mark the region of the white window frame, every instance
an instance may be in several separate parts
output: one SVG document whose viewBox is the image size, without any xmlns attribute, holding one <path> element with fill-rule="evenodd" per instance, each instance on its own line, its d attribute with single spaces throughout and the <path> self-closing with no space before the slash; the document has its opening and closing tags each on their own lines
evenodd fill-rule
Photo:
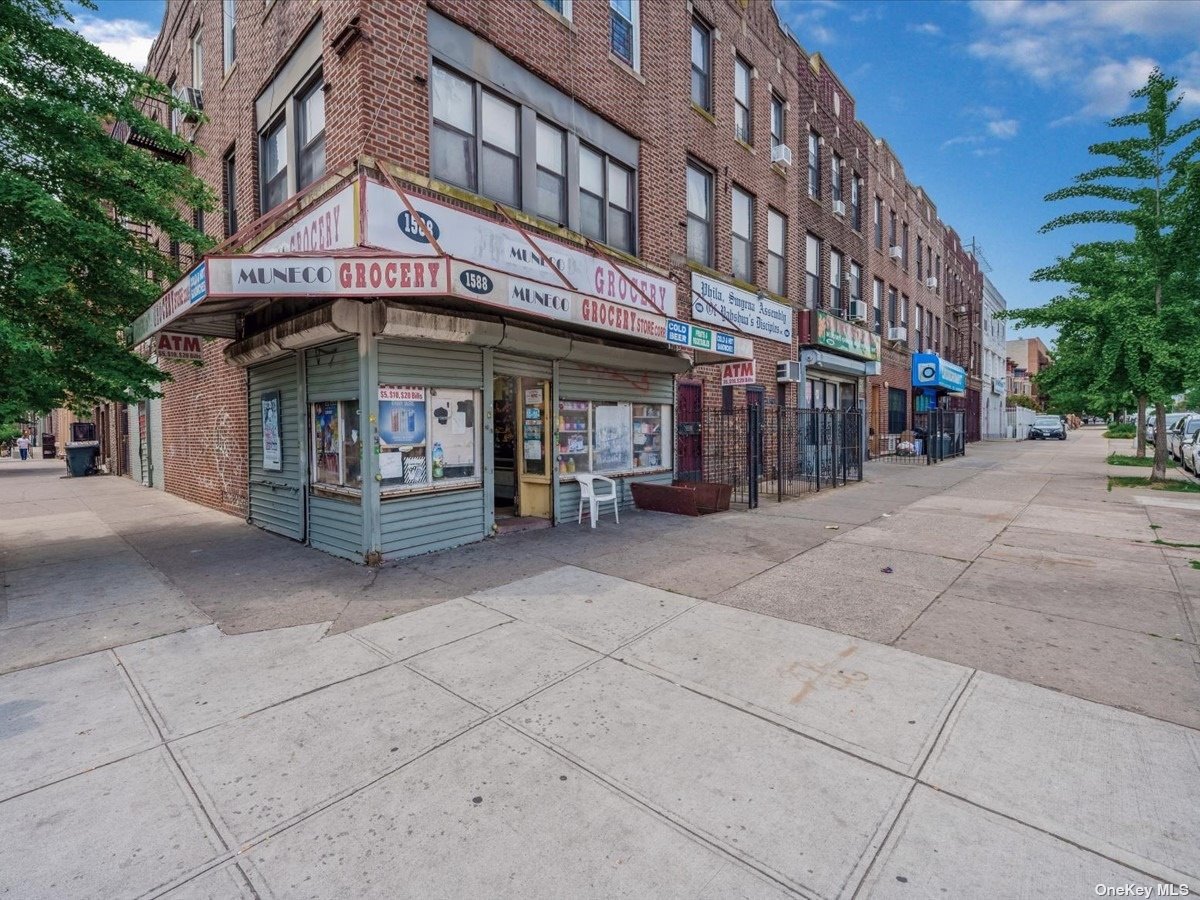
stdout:
<svg viewBox="0 0 1200 900">
<path fill-rule="evenodd" d="M 221 0 L 223 67 L 224 74 L 228 74 L 236 63 L 237 59 L 237 0 Z"/>
<path fill-rule="evenodd" d="M 698 30 L 703 37 L 704 59 L 704 66 L 697 65 L 694 52 L 694 46 L 690 47 L 692 80 L 696 79 L 697 73 L 703 79 L 704 89 L 703 103 L 696 104 L 696 98 L 692 96 L 692 102 L 707 112 L 711 112 L 713 105 L 712 77 L 713 59 L 713 32 L 711 27 L 703 20 L 693 15 L 689 37 L 693 37 Z M 689 90 L 693 89 L 690 83 Z"/>
<path fill-rule="evenodd" d="M 768 257 L 767 286 L 769 291 L 781 296 L 787 294 L 787 217 L 772 207 L 768 207 L 767 218 L 768 223 L 767 252 Z M 778 270 L 778 278 L 773 277 Z"/>
<path fill-rule="evenodd" d="M 754 195 L 735 185 L 731 189 L 730 215 L 731 231 L 731 257 L 730 266 L 734 276 L 745 282 L 755 283 L 755 253 L 754 228 L 756 215 Z M 739 195 L 745 199 L 748 221 L 744 222 L 744 233 L 740 231 L 737 219 L 737 204 L 733 199 Z M 739 240 L 744 242 L 746 247 L 746 264 L 749 268 L 743 272 L 736 271 L 737 255 L 734 249 Z"/>
<path fill-rule="evenodd" d="M 685 240 L 687 245 L 685 249 L 688 259 L 711 268 L 715 267 L 715 192 L 716 176 L 712 170 L 692 160 L 688 160 L 685 170 L 685 198 L 687 194 L 687 173 L 693 171 L 703 179 L 707 187 L 708 217 L 703 217 L 693 212 L 691 208 L 685 204 L 688 223 L 694 222 L 702 224 L 705 230 L 707 254 L 707 259 L 696 259 L 691 254 L 691 242 Z"/>
<path fill-rule="evenodd" d="M 809 309 L 821 309 L 823 296 L 821 273 L 822 240 L 810 232 L 806 232 L 805 275 L 805 306 Z"/>
<path fill-rule="evenodd" d="M 770 116 L 771 144 L 772 149 L 778 146 L 786 144 L 786 101 L 772 90 L 770 94 L 771 102 Z"/>
<path fill-rule="evenodd" d="M 624 19 L 624 15 L 617 10 L 614 4 L 620 0 L 609 0 L 609 51 L 613 58 L 629 66 L 636 72 L 641 72 L 640 9 L 640 0 L 630 0 L 630 17 L 629 22 L 631 30 L 631 60 L 626 60 L 616 53 L 613 47 L 613 40 L 611 19 L 614 14 Z"/>
<path fill-rule="evenodd" d="M 203 90 L 204 80 L 202 25 L 198 25 L 192 34 L 190 42 L 191 52 L 191 73 L 192 87 L 199 90 Z"/>
<path fill-rule="evenodd" d="M 753 69 L 749 62 L 739 55 L 734 56 L 734 128 L 735 138 L 746 144 L 753 144 Z M 739 96 L 738 81 L 744 77 L 745 96 Z M 739 121 L 744 118 L 744 122 Z"/>
<path fill-rule="evenodd" d="M 830 255 L 829 281 L 831 290 L 830 295 L 830 309 L 837 315 L 846 317 L 848 311 L 842 302 L 844 294 L 843 279 L 845 271 L 844 255 L 838 250 L 831 248 Z"/>
<path fill-rule="evenodd" d="M 554 0 L 542 0 L 543 5 L 552 12 L 568 21 L 572 21 L 573 13 L 573 0 L 558 0 L 563 9 L 559 10 L 554 8 Z"/>
</svg>

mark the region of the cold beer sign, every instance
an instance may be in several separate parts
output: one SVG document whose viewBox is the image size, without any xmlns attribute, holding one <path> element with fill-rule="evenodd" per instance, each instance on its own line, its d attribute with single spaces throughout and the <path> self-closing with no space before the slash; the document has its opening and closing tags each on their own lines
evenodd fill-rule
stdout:
<svg viewBox="0 0 1200 900">
<path fill-rule="evenodd" d="M 755 360 L 748 360 L 722 364 L 722 375 L 721 382 L 722 386 L 734 386 L 755 384 L 756 378 L 756 365 Z"/>
</svg>

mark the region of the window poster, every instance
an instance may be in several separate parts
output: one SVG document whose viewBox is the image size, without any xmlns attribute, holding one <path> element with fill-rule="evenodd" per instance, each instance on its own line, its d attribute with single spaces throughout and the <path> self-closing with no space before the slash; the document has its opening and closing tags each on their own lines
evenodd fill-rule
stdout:
<svg viewBox="0 0 1200 900">
<path fill-rule="evenodd" d="M 426 442 L 427 414 L 426 407 L 427 401 L 426 388 L 382 385 L 379 389 L 379 435 L 382 442 L 387 445 L 404 447 L 422 445 Z"/>
<path fill-rule="evenodd" d="M 320 483 L 337 484 L 341 483 L 340 435 L 340 425 L 338 411 L 338 403 L 334 402 L 313 403 L 313 420 L 315 452 L 315 480 Z"/>
<path fill-rule="evenodd" d="M 619 404 L 596 404 L 594 410 L 593 471 L 597 472 L 632 469 L 632 432 L 630 403 Z"/>
<path fill-rule="evenodd" d="M 282 471 L 280 409 L 281 400 L 279 391 L 268 391 L 261 395 L 262 455 L 262 466 L 265 471 Z"/>
</svg>

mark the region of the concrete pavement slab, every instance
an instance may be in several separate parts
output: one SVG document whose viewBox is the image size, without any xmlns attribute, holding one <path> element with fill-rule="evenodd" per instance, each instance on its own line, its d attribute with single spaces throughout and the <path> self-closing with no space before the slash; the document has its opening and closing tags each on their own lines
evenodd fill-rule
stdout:
<svg viewBox="0 0 1200 900">
<path fill-rule="evenodd" d="M 402 666 L 393 665 L 316 691 L 178 741 L 173 746 L 181 765 L 230 845 L 240 845 L 397 768 L 459 732 L 484 716 L 479 710 Z"/>
<path fill-rule="evenodd" d="M 226 850 L 212 830 L 165 748 L 159 747 L 0 803 L 0 847 L 4 848 L 5 865 L 0 866 L 0 894 L 24 900 L 139 897 L 161 889 L 192 872 Z"/>
<path fill-rule="evenodd" d="M 898 507 L 896 503 L 879 502 L 875 503 L 859 502 L 810 501 L 801 499 L 797 501 L 761 506 L 758 511 L 760 515 L 772 518 L 799 519 L 821 524 L 835 523 L 845 525 L 862 525 L 874 520 Z"/>
<path fill-rule="evenodd" d="M 975 667 L 991 672 L 1193 727 L 1200 727 L 1200 679 L 1197 675 L 1197 649 L 1194 644 L 1058 616 L 954 596 L 941 596 L 897 642 L 898 647 Z"/>
<path fill-rule="evenodd" d="M 1154 564 L 1160 563 L 1165 557 L 1161 547 L 1150 543 L 1152 536 L 1148 534 L 1141 543 L 1119 538 L 1110 538 L 1081 534 L 1072 534 L 1010 525 L 997 538 L 994 546 L 1021 547 L 1035 549 L 1047 549 L 1066 554 Z"/>
<path fill-rule="evenodd" d="M 971 599 L 984 598 L 990 602 L 1188 641 L 1193 639 L 1183 613 L 1178 591 L 1169 575 L 1169 566 L 1161 565 L 1151 588 L 1119 571 L 1112 567 L 1084 566 L 1051 560 L 1012 562 L 980 557 L 949 590 L 950 594 Z M 1157 586 L 1165 581 L 1171 587 L 1165 591 Z"/>
<path fill-rule="evenodd" d="M 383 665 L 384 658 L 346 634 L 321 639 L 322 624 L 235 636 L 224 636 L 212 625 L 120 648 L 117 654 L 168 739 L 180 737 Z"/>
<path fill-rule="evenodd" d="M 789 562 L 787 568 L 795 570 L 804 578 L 822 579 L 829 575 L 851 573 L 883 582 L 901 584 L 938 591 L 946 589 L 967 569 L 967 563 L 927 553 L 881 548 L 868 545 L 854 545 L 840 541 L 830 541 Z"/>
<path fill-rule="evenodd" d="M 977 517 L 1000 523 L 1008 523 L 1026 506 L 1024 502 L 1018 501 L 937 494 L 909 504 L 908 509 L 918 512 L 927 512 L 937 515 L 959 515 Z"/>
<path fill-rule="evenodd" d="M 152 582 L 161 587 L 169 584 L 139 553 L 126 547 L 101 557 L 63 560 L 51 565 L 23 568 L 4 572 L 0 577 L 5 596 L 10 600 L 31 597 L 48 599 L 86 591 L 101 596 L 120 592 L 127 580 L 135 590 L 143 583 Z M 47 579 L 52 571 L 53 590 L 47 591 Z"/>
<path fill-rule="evenodd" d="M 1097 885 L 1155 887 L 1157 881 L 1050 835 L 922 786 L 917 786 L 857 896 L 903 900 L 919 897 L 969 898 L 994 896 L 1082 898 L 1098 895 Z"/>
<path fill-rule="evenodd" d="M 929 784 L 1028 823 L 1165 880 L 1195 882 L 1200 878 L 1200 732 L 981 673 L 972 681 L 949 721 L 921 777 Z"/>
<path fill-rule="evenodd" d="M 557 629 L 572 639 L 601 653 L 607 653 L 695 605 L 697 601 L 666 591 L 576 567 L 562 567 L 546 573 L 472 595 L 473 600 L 516 619 Z"/>
<path fill-rule="evenodd" d="M 408 661 L 406 665 L 461 697 L 492 712 L 499 711 L 558 679 L 600 658 L 598 653 L 571 641 L 552 629 L 523 622 L 512 622 L 428 652 Z"/>
<path fill-rule="evenodd" d="M 722 553 L 713 551 L 665 552 L 661 543 L 639 548 L 629 548 L 580 563 L 583 567 L 651 587 L 697 598 L 711 597 L 771 568 L 775 563 L 752 551 L 740 553 Z M 802 551 L 799 547 L 792 551 L 782 555 L 791 556 Z"/>
<path fill-rule="evenodd" d="M 930 553 L 949 558 L 970 561 L 980 554 L 1003 529 L 1005 524 L 956 516 L 946 516 L 906 511 L 838 535 L 835 540 L 901 550 Z"/>
<path fill-rule="evenodd" d="M 458 597 L 523 578 L 537 575 L 561 565 L 556 559 L 535 553 L 514 553 L 503 540 L 486 542 L 416 558 L 405 566 L 421 575 L 433 577 L 451 586 Z"/>
<path fill-rule="evenodd" d="M 187 881 L 162 896 L 164 900 L 258 900 L 239 865 L 235 864 L 227 864 L 210 870 Z"/>
<path fill-rule="evenodd" d="M 353 636 L 394 660 L 406 659 L 510 621 L 510 617 L 466 599 L 458 598 L 412 612 L 385 619 L 353 630 Z"/>
<path fill-rule="evenodd" d="M 47 542 L 42 544 L 34 543 L 28 546 L 8 547 L 0 540 L 0 571 L 8 573 L 29 568 L 54 566 L 62 564 L 68 564 L 87 559 L 100 560 L 115 554 L 127 553 L 131 547 L 116 533 L 110 533 L 99 537 L 70 541 Z"/>
<path fill-rule="evenodd" d="M 0 521 L 0 545 L 8 549 L 24 549 L 50 543 L 71 543 L 109 536 L 115 533 L 100 518 L 90 511 L 73 512 L 19 519 L 10 518 Z"/>
<path fill-rule="evenodd" d="M 701 692 L 734 704 L 901 773 L 916 772 L 970 670 L 804 625 L 705 602 L 637 641 L 618 655 L 634 664 L 679 680 Z"/>
<path fill-rule="evenodd" d="M 362 791 L 254 847 L 246 855 L 251 864 L 250 877 L 262 897 L 409 897 L 580 898 L 700 895 L 713 879 L 724 878 L 728 897 L 780 897 L 780 888 L 677 829 L 507 726 L 488 722 Z"/>
<path fill-rule="evenodd" d="M 1143 513 L 1118 509 L 1099 511 L 1089 511 L 1046 506 L 1035 506 L 1031 505 L 1012 522 L 1016 526 L 1051 531 L 1128 540 L 1151 539 L 1150 522 Z"/>
<path fill-rule="evenodd" d="M 860 878 L 910 788 L 907 779 L 614 660 L 606 660 L 562 682 L 506 713 L 504 717 L 687 828 L 806 894 L 830 897 L 846 894 Z"/>
<path fill-rule="evenodd" d="M 116 657 L 107 651 L 0 676 L 0 800 L 49 782 L 107 763 L 158 744 L 159 736 L 118 667 Z"/>
<path fill-rule="evenodd" d="M 192 605 L 182 600 L 167 598 L 141 601 L 82 613 L 67 618 L 46 620 L 0 630 L 0 674 L 46 663 L 83 655 L 208 624 L 211 620 Z"/>
<path fill-rule="evenodd" d="M 1046 541 L 1039 546 L 1014 545 L 1002 542 L 1007 536 L 1007 532 L 979 557 L 978 561 L 994 560 L 1023 565 L 1033 568 L 1045 564 L 1071 572 L 1076 572 L 1085 584 L 1091 585 L 1095 577 L 1120 580 L 1128 584 L 1159 590 L 1173 590 L 1175 586 L 1167 561 L 1159 554 L 1145 554 L 1136 559 L 1124 559 L 1103 554 L 1105 547 L 1096 544 L 1117 543 L 1096 539 L 1092 545 L 1081 548 L 1091 552 L 1084 553 L 1070 545 L 1063 549 L 1057 542 Z M 1036 545 L 1036 541 L 1023 542 Z"/>
<path fill-rule="evenodd" d="M 713 602 L 795 622 L 800 622 L 882 643 L 893 642 L 933 601 L 940 591 L 901 581 L 893 581 L 881 573 L 878 577 L 862 575 L 856 566 L 848 570 L 830 566 L 809 568 L 806 555 L 769 570 L 711 598 Z M 875 574 L 878 570 L 873 567 L 866 570 Z"/>
</svg>

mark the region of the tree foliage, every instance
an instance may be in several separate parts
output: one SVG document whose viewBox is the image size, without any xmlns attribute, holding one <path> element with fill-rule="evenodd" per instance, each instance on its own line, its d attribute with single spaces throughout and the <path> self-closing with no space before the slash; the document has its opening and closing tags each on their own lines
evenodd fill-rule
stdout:
<svg viewBox="0 0 1200 900">
<path fill-rule="evenodd" d="M 179 265 L 146 237 L 124 226 L 133 222 L 187 245 L 206 250 L 208 241 L 188 223 L 188 208 L 213 208 L 213 194 L 184 165 L 166 161 L 109 136 L 114 123 L 125 122 L 176 155 L 192 151 L 191 146 L 144 110 L 185 109 L 166 86 L 114 59 L 77 34 L 57 24 L 71 20 L 61 0 L 0 0 L 0 422 L 64 405 L 87 406 L 101 399 L 122 400 L 150 395 L 163 375 L 121 343 L 118 332 L 151 304 L 179 273 Z"/>
<path fill-rule="evenodd" d="M 1010 312 L 1009 316 L 1024 325 L 1056 326 L 1059 330 L 1055 363 L 1038 384 L 1050 394 L 1053 407 L 1075 404 L 1094 412 L 1125 407 L 1130 399 L 1155 403 L 1159 430 L 1165 425 L 1165 406 L 1196 368 L 1200 322 L 1200 119 L 1173 124 L 1180 102 L 1176 81 L 1155 70 L 1131 96 L 1145 108 L 1109 121 L 1113 129 L 1136 129 L 1135 133 L 1092 145 L 1088 152 L 1107 161 L 1076 178 L 1073 184 L 1046 196 L 1047 201 L 1082 199 L 1102 201 L 1099 208 L 1070 211 L 1051 220 L 1041 231 L 1083 224 L 1115 225 L 1124 232 L 1122 239 L 1077 245 L 1069 255 L 1034 273 L 1033 279 L 1066 283 L 1068 290 L 1041 308 Z M 1154 477 L 1165 477 L 1165 441 L 1156 443 Z"/>
</svg>

